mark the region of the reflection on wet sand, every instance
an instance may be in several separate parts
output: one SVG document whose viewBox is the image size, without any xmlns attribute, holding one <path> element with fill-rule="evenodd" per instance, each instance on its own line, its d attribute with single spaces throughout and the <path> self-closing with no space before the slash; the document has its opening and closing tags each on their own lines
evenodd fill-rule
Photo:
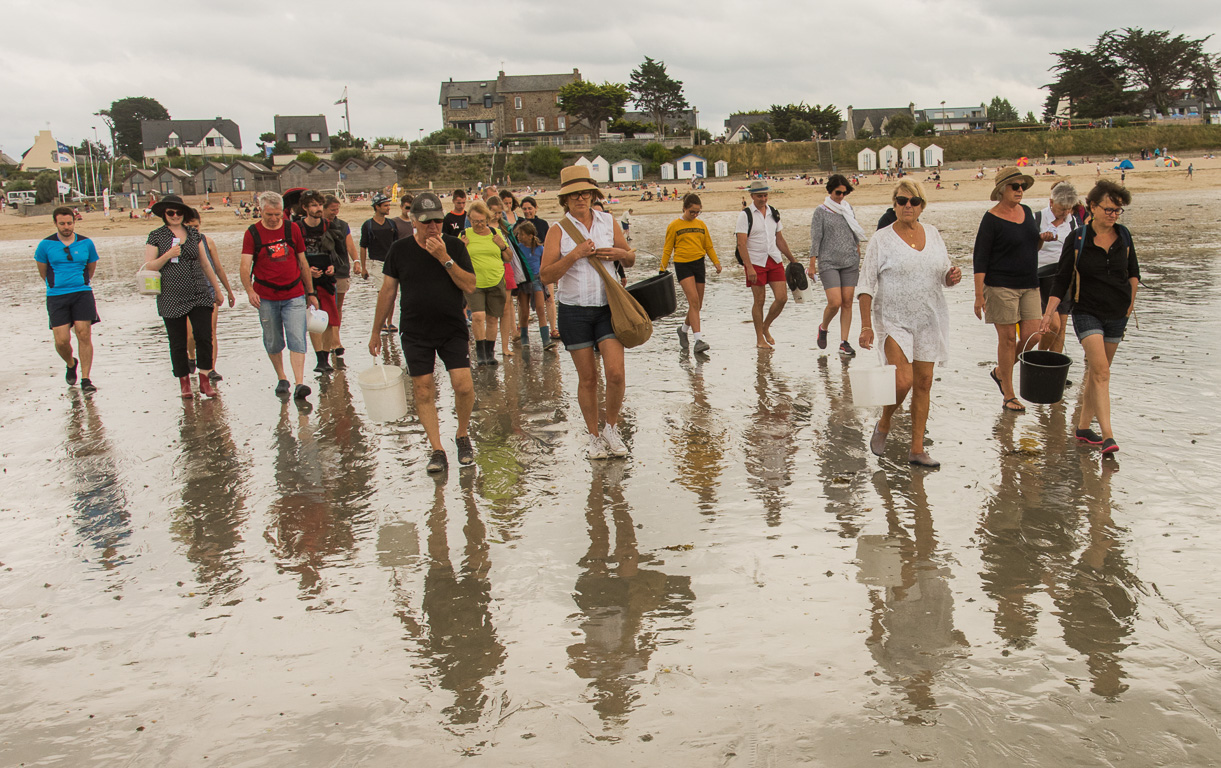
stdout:
<svg viewBox="0 0 1221 768">
<path fill-rule="evenodd" d="M 830 361 L 829 355 L 818 358 L 818 373 L 823 382 L 827 400 L 827 414 L 826 427 L 815 442 L 815 449 L 818 456 L 817 469 L 822 482 L 826 503 L 826 511 L 834 516 L 838 524 L 840 536 L 847 539 L 856 538 L 860 532 L 860 518 L 862 510 L 862 491 L 869 463 L 865 453 L 864 411 L 853 406 L 848 363 L 841 360 Z M 832 382 L 832 368 L 838 381 Z"/>
<path fill-rule="evenodd" d="M 238 546 L 242 541 L 241 528 L 247 519 L 246 498 L 247 467 L 240 458 L 229 427 L 227 412 L 222 399 L 187 401 L 179 421 L 179 439 L 181 450 L 176 474 L 181 477 L 181 505 L 174 513 L 171 525 L 172 534 L 185 548 L 185 557 L 196 566 L 196 578 L 212 598 L 222 597 L 237 588 L 243 581 Z"/>
<path fill-rule="evenodd" d="M 997 634 L 1010 646 L 1021 650 L 1035 644 L 1038 628 L 1038 608 L 1033 596 L 1044 591 L 1053 599 L 1066 643 L 1086 657 L 1093 693 L 1112 698 L 1127 689 L 1119 657 L 1132 630 L 1139 585 L 1118 543 L 1126 532 L 1116 527 L 1111 518 L 1110 476 L 1119 467 L 1113 458 L 1099 459 L 1096 453 L 1070 442 L 1065 406 L 1039 407 L 1037 424 L 1015 440 L 1013 416 L 999 416 L 994 432 L 1000 448 L 1000 479 L 986 503 L 979 530 L 984 591 L 997 602 L 994 623 Z"/>
<path fill-rule="evenodd" d="M 684 405 L 673 418 L 667 419 L 667 429 L 674 447 L 674 472 L 679 484 L 696 495 L 698 508 L 704 515 L 714 515 L 717 510 L 719 478 L 725 468 L 724 460 L 728 431 L 721 420 L 721 414 L 710 405 L 705 387 L 702 357 L 697 355 L 693 360 L 687 352 L 683 351 L 680 358 L 680 366 L 686 374 L 691 392 L 691 402 Z"/>
<path fill-rule="evenodd" d="M 787 380 L 773 371 L 771 350 L 759 350 L 755 377 L 756 409 L 748 416 L 749 424 L 743 432 L 746 471 L 749 476 L 749 481 L 763 507 L 767 526 L 778 526 L 781 522 L 781 512 L 787 503 L 785 490 L 793 481 L 794 459 L 797 449 L 793 439 L 797 428 L 793 398 Z"/>
<path fill-rule="evenodd" d="M 934 689 L 938 673 L 954 658 L 963 655 L 968 644 L 962 632 L 954 627 L 952 591 L 948 583 L 952 573 L 939 552 L 933 519 L 924 487 L 925 473 L 878 470 L 872 480 L 885 510 L 888 533 L 884 536 L 861 536 L 858 541 L 858 559 L 861 564 L 858 580 L 875 588 L 870 591 L 871 629 L 865 645 L 887 676 L 887 682 L 907 700 L 897 711 L 896 717 L 910 723 L 935 723 L 931 711 L 939 708 Z M 909 513 L 911 518 L 910 532 L 903 519 Z"/>
<path fill-rule="evenodd" d="M 688 576 L 671 576 L 659 571 L 640 567 L 653 559 L 638 552 L 635 525 L 622 491 L 627 467 L 617 462 L 595 467 L 587 502 L 587 523 L 591 547 L 577 565 L 583 568 L 574 588 L 574 599 L 581 612 L 576 616 L 585 640 L 568 647 L 569 667 L 580 677 L 591 681 L 586 695 L 607 726 L 624 724 L 640 695 L 634 689 L 644 681 L 642 675 L 658 645 L 664 643 L 662 632 L 680 628 L 689 619 L 695 597 Z M 612 553 L 607 511 L 614 526 L 614 548 Z"/>
<path fill-rule="evenodd" d="M 428 516 L 427 552 L 430 560 L 425 577 L 422 605 L 427 629 L 421 639 L 421 652 L 439 672 L 439 685 L 454 694 L 454 704 L 442 710 L 451 725 L 474 725 L 480 722 L 488 700 L 486 679 L 500 671 L 506 657 L 506 650 L 497 635 L 490 610 L 491 588 L 488 576 L 491 566 L 487 530 L 476 503 L 473 474 L 469 470 L 460 474 L 459 480 L 465 511 L 463 530 L 465 542 L 461 570 L 456 572 L 450 556 L 443 478 L 436 485 L 433 504 Z"/>
<path fill-rule="evenodd" d="M 74 389 L 69 394 L 71 405 L 67 418 L 62 471 L 64 476 L 71 478 L 74 486 L 72 507 L 74 523 L 81 543 L 95 549 L 98 566 L 107 570 L 116 568 L 127 558 L 120 551 L 132 533 L 128 500 L 120 479 L 120 472 L 97 407 L 91 399 Z"/>
</svg>

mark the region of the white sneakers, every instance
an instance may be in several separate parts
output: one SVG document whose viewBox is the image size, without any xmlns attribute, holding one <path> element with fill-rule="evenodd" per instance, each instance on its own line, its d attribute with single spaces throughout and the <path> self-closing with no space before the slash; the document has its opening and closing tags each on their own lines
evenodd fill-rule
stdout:
<svg viewBox="0 0 1221 768">
<path fill-rule="evenodd" d="M 605 443 L 610 456 L 618 458 L 627 456 L 629 452 L 626 446 L 618 434 L 616 427 L 608 423 L 604 427 L 601 433 L 601 438 Z"/>
<path fill-rule="evenodd" d="M 618 434 L 617 429 L 608 423 L 599 435 L 589 435 L 589 439 L 586 454 L 587 459 L 594 459 L 621 458 L 629 455 L 628 449 Z"/>
</svg>

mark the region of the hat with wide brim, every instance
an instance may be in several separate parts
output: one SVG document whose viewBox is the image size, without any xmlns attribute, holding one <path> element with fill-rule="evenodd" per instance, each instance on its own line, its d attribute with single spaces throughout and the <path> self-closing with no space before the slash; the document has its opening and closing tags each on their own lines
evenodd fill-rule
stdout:
<svg viewBox="0 0 1221 768">
<path fill-rule="evenodd" d="M 762 193 L 766 193 L 770 191 L 770 186 L 766 181 L 760 180 L 756 180 L 751 182 L 746 191 L 750 194 Z"/>
<path fill-rule="evenodd" d="M 560 183 L 556 196 L 560 197 L 577 192 L 588 190 L 594 192 L 596 197 L 604 197 L 603 193 L 591 176 L 588 168 L 581 165 L 567 166 L 561 170 Z"/>
<path fill-rule="evenodd" d="M 151 206 L 151 212 L 156 216 L 163 218 L 165 210 L 170 208 L 182 210 L 184 216 L 190 212 L 191 208 L 183 202 L 180 196 L 170 194 L 162 198 Z"/>
<path fill-rule="evenodd" d="M 1007 166 L 999 169 L 996 174 L 994 187 L 990 199 L 997 202 L 1000 199 L 1001 193 L 1004 187 L 1012 183 L 1016 183 L 1020 182 L 1025 190 L 1029 189 L 1034 183 L 1033 177 L 1025 174 L 1022 169 L 1016 166 Z"/>
<path fill-rule="evenodd" d="M 302 195 L 308 189 L 303 187 L 289 189 L 282 193 L 283 205 L 284 209 L 292 209 L 298 204 Z"/>
</svg>

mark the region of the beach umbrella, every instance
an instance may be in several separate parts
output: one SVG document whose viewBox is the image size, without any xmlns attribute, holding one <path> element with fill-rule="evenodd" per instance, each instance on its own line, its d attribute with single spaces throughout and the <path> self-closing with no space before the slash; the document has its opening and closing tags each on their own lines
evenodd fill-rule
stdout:
<svg viewBox="0 0 1221 768">
<path fill-rule="evenodd" d="M 1025 167 L 1029 165 L 1029 161 L 1028 157 L 1020 157 L 1016 162 L 1017 167 Z"/>
</svg>

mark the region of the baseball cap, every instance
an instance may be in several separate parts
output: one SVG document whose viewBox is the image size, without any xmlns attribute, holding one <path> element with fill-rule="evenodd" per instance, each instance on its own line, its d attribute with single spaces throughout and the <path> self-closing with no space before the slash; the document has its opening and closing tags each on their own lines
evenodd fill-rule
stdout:
<svg viewBox="0 0 1221 768">
<path fill-rule="evenodd" d="M 433 192 L 423 192 L 415 197 L 410 209 L 410 215 L 421 222 L 443 220 L 445 216 L 445 211 L 439 198 Z"/>
<path fill-rule="evenodd" d="M 383 193 L 376 193 L 372 198 L 371 204 L 374 208 L 384 203 L 391 202 L 391 198 Z"/>
</svg>

